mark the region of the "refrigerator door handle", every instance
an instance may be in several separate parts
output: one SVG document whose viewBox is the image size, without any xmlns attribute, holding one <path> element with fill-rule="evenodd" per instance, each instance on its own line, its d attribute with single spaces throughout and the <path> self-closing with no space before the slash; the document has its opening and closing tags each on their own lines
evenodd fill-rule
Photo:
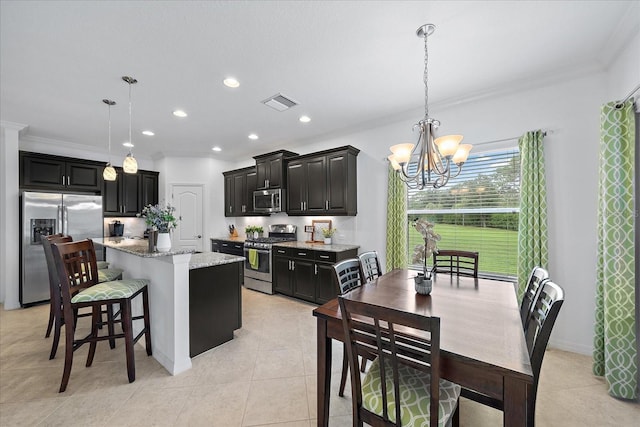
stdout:
<svg viewBox="0 0 640 427">
<path fill-rule="evenodd" d="M 63 231 L 61 231 L 65 234 L 68 234 L 68 209 L 65 205 L 63 208 Z"/>
<path fill-rule="evenodd" d="M 58 205 L 57 208 L 57 221 L 54 233 L 61 233 L 63 232 L 62 225 L 62 219 L 63 221 L 62 214 L 62 205 Z"/>
</svg>

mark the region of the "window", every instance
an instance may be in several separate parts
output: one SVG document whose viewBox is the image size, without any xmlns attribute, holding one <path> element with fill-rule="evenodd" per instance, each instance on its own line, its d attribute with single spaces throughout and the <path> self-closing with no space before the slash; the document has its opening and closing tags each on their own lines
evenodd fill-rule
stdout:
<svg viewBox="0 0 640 427">
<path fill-rule="evenodd" d="M 451 178 L 445 187 L 438 189 L 408 190 L 408 216 L 409 226 L 408 259 L 411 260 L 415 246 L 422 244 L 421 235 L 411 226 L 414 219 L 421 217 L 435 224 L 435 231 L 442 236 L 437 246 L 441 249 L 455 249 L 479 252 L 479 271 L 483 276 L 502 277 L 515 277 L 517 273 L 517 238 L 519 207 L 520 177 L 520 157 L 517 148 L 470 155 L 459 177 Z"/>
</svg>

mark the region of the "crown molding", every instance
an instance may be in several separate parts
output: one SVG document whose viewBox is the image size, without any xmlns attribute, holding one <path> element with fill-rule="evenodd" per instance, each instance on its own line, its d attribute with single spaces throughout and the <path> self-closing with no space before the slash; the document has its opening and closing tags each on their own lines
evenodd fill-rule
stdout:
<svg viewBox="0 0 640 427">
<path fill-rule="evenodd" d="M 640 16 L 640 2 L 630 2 L 626 11 L 618 24 L 603 45 L 598 48 L 599 55 L 598 58 L 606 69 L 612 63 L 618 57 L 628 43 L 637 35 L 640 30 L 638 23 L 638 16 Z"/>
<path fill-rule="evenodd" d="M 6 121 L 2 120 L 1 122 L 0 120 L 0 127 L 7 129 L 14 130 L 18 131 L 21 135 L 27 133 L 30 125 L 14 122 Z"/>
</svg>

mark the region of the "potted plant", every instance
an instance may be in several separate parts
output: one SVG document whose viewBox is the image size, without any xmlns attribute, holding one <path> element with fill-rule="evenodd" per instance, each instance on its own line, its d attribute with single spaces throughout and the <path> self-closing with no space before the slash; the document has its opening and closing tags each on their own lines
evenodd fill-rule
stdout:
<svg viewBox="0 0 640 427">
<path fill-rule="evenodd" d="M 162 207 L 158 204 L 154 205 L 150 205 L 145 206 L 142 212 L 142 217 L 144 217 L 146 225 L 151 227 L 153 230 L 157 230 L 158 234 L 156 249 L 161 252 L 168 252 L 171 248 L 171 244 L 170 231 L 177 227 L 177 220 L 174 214 L 176 208 L 168 204 L 164 207 Z"/>
<path fill-rule="evenodd" d="M 438 253 L 437 243 L 442 237 L 434 231 L 434 224 L 429 222 L 424 219 L 417 219 L 412 226 L 423 236 L 424 244 L 416 246 L 413 253 L 412 260 L 415 263 L 421 262 L 422 266 L 422 272 L 418 274 L 415 279 L 415 285 L 417 293 L 426 294 L 430 294 L 432 287 L 432 274 L 436 267 L 435 264 L 431 269 L 427 270 L 427 259 L 432 257 L 433 253 Z"/>
<path fill-rule="evenodd" d="M 332 242 L 332 236 L 334 235 L 337 230 L 336 228 L 323 228 L 321 229 L 324 239 L 324 244 L 331 244 Z"/>
<path fill-rule="evenodd" d="M 248 237 L 259 238 L 263 233 L 263 227 L 261 226 L 248 226 L 246 227 L 245 228 L 245 232 L 247 236 Z"/>
</svg>

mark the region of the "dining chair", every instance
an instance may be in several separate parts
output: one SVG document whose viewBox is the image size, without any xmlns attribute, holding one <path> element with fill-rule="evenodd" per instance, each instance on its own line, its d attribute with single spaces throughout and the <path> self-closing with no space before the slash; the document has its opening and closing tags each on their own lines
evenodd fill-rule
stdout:
<svg viewBox="0 0 640 427">
<path fill-rule="evenodd" d="M 524 330 L 526 331 L 527 327 L 527 322 L 529 318 L 529 315 L 533 307 L 539 292 L 542 288 L 542 284 L 549 279 L 549 274 L 547 270 L 541 267 L 537 266 L 533 268 L 533 269 L 529 277 L 523 298 L 521 303 L 520 310 L 521 319 Z"/>
<path fill-rule="evenodd" d="M 358 256 L 360 263 L 360 275 L 364 283 L 367 283 L 375 279 L 383 274 L 380 264 L 377 251 L 369 251 L 363 253 Z"/>
<path fill-rule="evenodd" d="M 361 277 L 361 268 L 360 259 L 356 258 L 352 258 L 340 262 L 333 265 L 334 277 L 338 285 L 339 294 L 343 295 L 350 291 L 359 287 L 363 284 Z M 343 397 L 348 370 L 348 360 L 346 346 L 343 346 L 343 358 L 341 378 L 339 390 L 339 396 Z M 367 360 L 373 360 L 374 357 L 368 353 L 362 353 L 362 361 L 360 369 L 365 372 Z"/>
<path fill-rule="evenodd" d="M 535 410 L 538 384 L 542 364 L 548 341 L 560 309 L 564 300 L 564 291 L 560 286 L 547 279 L 542 285 L 529 316 L 527 329 L 525 335 L 533 376 L 532 398 L 527 411 L 527 426 L 535 426 Z M 461 392 L 461 396 L 502 411 L 504 410 L 504 402 L 474 391 L 463 388 Z"/>
<path fill-rule="evenodd" d="M 438 252 L 433 254 L 433 262 L 435 267 L 435 271 L 451 274 L 469 276 L 477 278 L 478 276 L 478 265 L 479 253 L 477 252 L 453 250 L 438 250 Z"/>
<path fill-rule="evenodd" d="M 74 351 L 86 343 L 90 343 L 86 364 L 87 368 L 92 364 L 96 347 L 98 341 L 124 338 L 128 379 L 132 383 L 135 379 L 134 345 L 144 334 L 147 356 L 152 354 L 148 296 L 148 279 L 134 279 L 111 281 L 98 283 L 98 273 L 95 250 L 91 239 L 74 242 L 51 244 L 59 279 L 65 331 L 65 360 L 62 380 L 59 392 L 64 392 L 68 384 L 71 371 Z M 98 335 L 98 327 L 102 324 L 101 313 L 101 306 L 119 304 L 121 311 L 120 320 L 113 320 L 109 326 L 120 322 L 123 333 L 116 333 L 110 326 L 107 334 Z M 92 314 L 91 332 L 84 338 L 75 339 L 76 321 L 74 311 L 86 307 L 91 308 Z M 131 302 L 138 294 L 142 296 L 143 316 L 132 316 Z M 136 337 L 133 336 L 133 320 L 143 320 L 144 326 Z"/>
<path fill-rule="evenodd" d="M 356 301 L 341 296 L 338 297 L 351 373 L 353 424 L 361 426 L 363 422 L 375 426 L 403 426 L 416 425 L 432 427 L 450 425 L 455 414 L 460 394 L 460 386 L 440 378 L 440 318 L 421 315 Z M 371 353 L 376 356 L 367 373 L 361 378 L 357 356 L 364 351 Z M 410 336 L 402 332 L 409 328 L 419 332 Z"/>
<path fill-rule="evenodd" d="M 67 243 L 73 240 L 71 236 L 66 236 L 61 233 L 47 236 L 41 239 L 47 266 L 50 289 L 49 320 L 45 337 L 49 337 L 53 328 L 54 334 L 49 360 L 55 358 L 59 342 L 62 326 L 64 323 L 61 299 L 60 283 L 51 247 L 52 243 Z M 108 269 L 108 263 L 97 261 L 99 283 L 103 282 L 122 279 L 123 270 L 115 268 Z M 110 325 L 113 318 L 119 314 L 114 314 L 111 306 L 107 306 L 105 311 Z M 79 314 L 75 310 L 74 315 L 76 318 L 90 316 L 90 313 L 85 313 Z M 111 340 L 110 343 L 111 348 L 115 348 L 115 340 Z M 106 267 L 101 269 L 101 266 Z"/>
</svg>

